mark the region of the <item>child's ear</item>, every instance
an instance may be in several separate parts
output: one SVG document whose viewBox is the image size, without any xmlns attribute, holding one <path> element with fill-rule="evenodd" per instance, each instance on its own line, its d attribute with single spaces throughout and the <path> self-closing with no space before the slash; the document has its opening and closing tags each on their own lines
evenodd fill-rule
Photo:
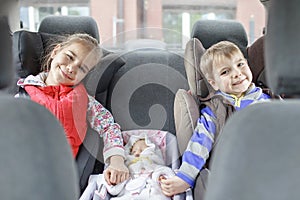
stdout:
<svg viewBox="0 0 300 200">
<path fill-rule="evenodd" d="M 208 81 L 216 92 L 219 88 L 217 87 L 219 86 L 217 86 L 215 81 L 211 79 L 208 79 Z"/>
<path fill-rule="evenodd" d="M 59 44 L 55 46 L 51 53 L 51 56 L 50 56 L 53 60 L 54 57 L 59 51 L 61 47 L 61 45 Z"/>
</svg>

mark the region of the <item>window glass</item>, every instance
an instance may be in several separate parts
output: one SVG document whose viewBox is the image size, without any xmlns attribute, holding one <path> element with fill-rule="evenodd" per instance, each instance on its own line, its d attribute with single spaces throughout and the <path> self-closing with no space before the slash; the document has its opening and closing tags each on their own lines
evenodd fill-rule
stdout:
<svg viewBox="0 0 300 200">
<path fill-rule="evenodd" d="M 263 29 L 265 25 L 265 12 L 263 6 L 260 1 L 230 0 L 225 1 L 223 0 L 198 1 L 186 0 L 171 1 L 167 0 L 116 0 L 112 1 L 102 0 L 73 0 L 75 1 L 67 0 L 20 0 L 20 12 L 21 28 L 33 31 L 37 30 L 41 20 L 48 15 L 65 15 L 90 16 L 94 18 L 98 24 L 101 41 L 106 48 L 117 49 L 124 48 L 124 45 L 127 41 L 137 39 L 152 39 L 159 40 L 165 43 L 168 48 L 183 49 L 187 40 L 190 36 L 193 25 L 197 20 L 204 19 L 227 19 L 240 21 L 244 26 L 248 36 L 250 44 L 262 35 Z"/>
</svg>

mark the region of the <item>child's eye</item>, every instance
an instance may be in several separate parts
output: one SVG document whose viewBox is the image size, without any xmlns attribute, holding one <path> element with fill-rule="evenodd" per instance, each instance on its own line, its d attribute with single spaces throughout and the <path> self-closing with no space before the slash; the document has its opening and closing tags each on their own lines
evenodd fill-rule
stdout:
<svg viewBox="0 0 300 200">
<path fill-rule="evenodd" d="M 85 67 L 84 66 L 80 66 L 79 69 L 80 70 L 84 73 L 88 72 L 87 71 Z"/>
<path fill-rule="evenodd" d="M 66 54 L 66 56 L 67 56 L 69 60 L 73 60 L 73 56 L 69 54 Z"/>
<path fill-rule="evenodd" d="M 239 62 L 237 66 L 240 67 L 244 66 L 246 64 L 244 62 L 240 62 L 240 64 Z"/>
<path fill-rule="evenodd" d="M 224 75 L 228 74 L 228 70 L 225 70 L 220 73 L 221 76 Z"/>
<path fill-rule="evenodd" d="M 82 65 L 78 68 L 84 73 L 88 73 L 90 70 L 86 65 Z"/>
</svg>

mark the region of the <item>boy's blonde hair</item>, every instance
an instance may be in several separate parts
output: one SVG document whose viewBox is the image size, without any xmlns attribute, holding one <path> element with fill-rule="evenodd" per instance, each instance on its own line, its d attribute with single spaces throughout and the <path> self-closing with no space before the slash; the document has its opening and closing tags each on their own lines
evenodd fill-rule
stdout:
<svg viewBox="0 0 300 200">
<path fill-rule="evenodd" d="M 102 52 L 98 42 L 96 39 L 89 35 L 85 33 L 76 33 L 76 34 L 61 36 L 55 37 L 55 41 L 51 41 L 51 45 L 49 45 L 45 52 L 45 56 L 42 59 L 41 67 L 42 71 L 49 71 L 50 69 L 51 64 L 52 60 L 51 58 L 51 54 L 54 48 L 58 45 L 60 45 L 62 49 L 63 48 L 77 42 L 83 44 L 88 48 L 90 52 L 89 57 L 90 59 L 94 59 L 98 62 L 102 56 Z"/>
<path fill-rule="evenodd" d="M 239 53 L 243 55 L 241 51 L 238 46 L 231 42 L 227 41 L 222 41 L 213 45 L 209 48 L 206 51 L 201 57 L 200 68 L 202 72 L 206 79 L 212 79 L 213 77 L 213 70 L 215 65 L 221 62 L 226 58 L 231 59 L 234 54 Z"/>
</svg>

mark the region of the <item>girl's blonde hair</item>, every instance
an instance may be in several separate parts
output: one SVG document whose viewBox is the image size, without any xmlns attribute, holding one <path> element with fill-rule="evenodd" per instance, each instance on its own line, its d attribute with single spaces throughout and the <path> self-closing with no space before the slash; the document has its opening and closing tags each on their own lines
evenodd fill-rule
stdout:
<svg viewBox="0 0 300 200">
<path fill-rule="evenodd" d="M 49 71 L 50 69 L 51 63 L 52 61 L 51 54 L 54 48 L 58 45 L 62 48 L 63 48 L 77 42 L 82 44 L 86 46 L 90 51 L 90 55 L 94 56 L 92 58 L 96 60 L 97 61 L 99 61 L 102 56 L 102 52 L 98 42 L 96 39 L 89 35 L 85 33 L 77 33 L 70 35 L 60 36 L 54 37 L 56 38 L 51 41 L 50 40 L 51 44 L 46 48 L 45 54 L 42 59 L 41 64 L 41 70 L 44 71 Z"/>
<path fill-rule="evenodd" d="M 231 42 L 227 41 L 222 41 L 213 45 L 209 48 L 206 51 L 201 57 L 200 68 L 202 72 L 206 79 L 212 79 L 213 77 L 213 69 L 215 65 L 223 61 L 224 59 L 225 58 L 230 59 L 232 58 L 234 54 L 239 53 L 243 55 L 241 51 L 238 46 Z"/>
</svg>

